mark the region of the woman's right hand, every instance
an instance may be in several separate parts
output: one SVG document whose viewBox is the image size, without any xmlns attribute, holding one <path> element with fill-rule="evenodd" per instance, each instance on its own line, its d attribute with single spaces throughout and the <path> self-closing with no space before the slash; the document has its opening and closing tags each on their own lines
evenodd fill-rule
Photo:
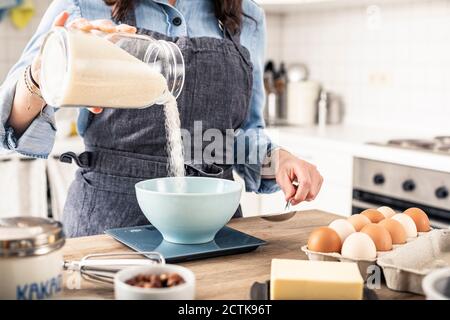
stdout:
<svg viewBox="0 0 450 320">
<path fill-rule="evenodd" d="M 33 76 L 33 77 L 38 84 L 40 84 L 40 79 L 41 59 L 41 54 L 39 53 L 34 59 L 31 65 L 31 72 Z M 53 23 L 53 27 L 64 27 L 65 24 L 70 16 L 68 12 L 63 12 L 57 16 Z"/>
<path fill-rule="evenodd" d="M 124 24 L 119 25 L 115 25 L 112 21 L 108 20 L 94 20 L 90 21 L 84 18 L 77 18 L 70 23 L 67 27 L 70 29 L 77 29 L 88 32 L 95 30 L 101 31 L 107 33 L 116 33 L 120 32 L 131 33 L 133 34 L 137 32 L 136 28 L 132 26 Z M 37 55 L 32 64 L 31 69 L 33 77 L 38 84 L 40 84 L 40 78 L 39 80 L 41 61 L 41 54 Z M 53 25 L 53 27 L 64 27 L 66 23 L 70 16 L 68 12 L 64 11 L 55 18 Z M 99 107 L 88 108 L 88 110 L 95 114 L 102 113 L 103 109 Z"/>
</svg>

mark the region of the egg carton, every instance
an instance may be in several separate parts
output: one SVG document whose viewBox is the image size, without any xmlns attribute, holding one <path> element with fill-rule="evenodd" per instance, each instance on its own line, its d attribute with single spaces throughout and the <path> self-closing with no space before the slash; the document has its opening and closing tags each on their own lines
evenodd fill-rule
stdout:
<svg viewBox="0 0 450 320">
<path fill-rule="evenodd" d="M 343 256 L 339 253 L 325 253 L 308 250 L 307 245 L 302 246 L 301 250 L 306 254 L 309 260 L 318 261 L 331 261 L 352 262 L 356 263 L 364 280 L 366 280 L 371 273 L 372 272 L 368 272 L 368 268 L 373 265 L 377 265 L 377 260 L 381 257 L 399 249 L 399 248 L 403 247 L 409 243 L 413 242 L 422 237 L 430 233 L 431 232 L 420 232 L 417 237 L 409 238 L 407 239 L 405 244 L 393 245 L 393 249 L 391 251 L 383 252 L 377 252 L 377 257 L 373 259 L 368 260 L 362 259 L 353 259 Z"/>
<path fill-rule="evenodd" d="M 344 257 L 339 253 L 322 253 L 309 250 L 305 244 L 301 249 L 308 257 L 309 260 L 316 261 L 333 261 L 350 262 L 354 262 L 357 264 L 364 281 L 367 280 L 368 274 L 367 269 L 372 265 L 376 265 L 376 258 L 370 260 L 356 259 L 351 259 Z"/>
<path fill-rule="evenodd" d="M 408 243 L 399 248 L 379 257 L 376 263 L 382 268 L 386 281 L 386 285 L 391 289 L 397 291 L 405 291 L 423 295 L 422 282 L 423 278 L 434 269 L 445 267 L 450 267 L 450 261 L 447 260 L 450 253 L 450 229 L 443 229 L 441 230 L 434 230 L 421 237 L 416 241 Z"/>
</svg>

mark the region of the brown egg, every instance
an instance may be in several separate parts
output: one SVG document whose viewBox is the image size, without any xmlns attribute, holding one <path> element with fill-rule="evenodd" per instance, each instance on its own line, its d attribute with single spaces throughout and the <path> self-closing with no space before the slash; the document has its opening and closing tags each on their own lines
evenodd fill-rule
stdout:
<svg viewBox="0 0 450 320">
<path fill-rule="evenodd" d="M 358 232 L 366 225 L 372 222 L 371 221 L 368 217 L 367 217 L 363 215 L 357 214 L 350 216 L 347 220 L 352 224 L 357 232 Z"/>
<path fill-rule="evenodd" d="M 394 244 L 402 244 L 406 243 L 407 235 L 405 230 L 401 223 L 396 220 L 388 218 L 383 220 L 379 222 L 379 225 L 387 229 L 391 236 L 393 245 Z"/>
<path fill-rule="evenodd" d="M 361 232 L 366 234 L 370 236 L 370 237 L 374 242 L 377 249 L 377 251 L 387 251 L 392 250 L 392 239 L 390 234 L 387 229 L 386 229 L 378 224 L 371 223 L 371 224 L 366 225 L 361 231 Z"/>
<path fill-rule="evenodd" d="M 381 212 L 380 212 L 374 209 L 366 209 L 368 210 L 364 210 L 361 214 L 369 218 L 372 223 L 377 223 L 386 218 L 385 217 Z"/>
<path fill-rule="evenodd" d="M 308 241 L 308 249 L 312 251 L 327 253 L 336 252 L 340 252 L 342 244 L 339 236 L 337 232 L 332 229 L 328 227 L 321 227 L 314 230 L 310 235 Z"/>
<path fill-rule="evenodd" d="M 430 222 L 428 217 L 426 213 L 422 210 L 418 208 L 410 208 L 403 212 L 405 214 L 411 217 L 416 225 L 418 233 L 419 232 L 426 232 L 430 231 Z"/>
</svg>

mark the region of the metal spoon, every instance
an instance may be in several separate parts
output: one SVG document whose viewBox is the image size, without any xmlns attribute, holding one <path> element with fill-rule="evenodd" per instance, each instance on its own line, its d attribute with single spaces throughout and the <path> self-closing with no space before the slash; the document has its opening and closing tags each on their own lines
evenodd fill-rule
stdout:
<svg viewBox="0 0 450 320">
<path fill-rule="evenodd" d="M 290 208 L 292 199 L 288 199 L 286 203 L 284 210 L 284 213 L 271 215 L 261 216 L 262 219 L 272 222 L 279 222 L 286 221 L 290 219 L 295 216 L 296 212 L 297 211 L 294 211 L 288 212 Z M 292 183 L 296 191 L 299 185 L 298 181 L 293 181 Z"/>
<path fill-rule="evenodd" d="M 286 203 L 284 210 L 285 212 L 289 210 L 291 205 L 291 200 L 288 200 Z"/>
<path fill-rule="evenodd" d="M 285 212 L 289 210 L 292 203 L 291 204 L 292 199 L 288 199 L 285 206 L 284 211 Z M 292 184 L 293 185 L 295 189 L 295 192 L 296 194 L 299 184 L 297 181 L 293 181 Z"/>
</svg>

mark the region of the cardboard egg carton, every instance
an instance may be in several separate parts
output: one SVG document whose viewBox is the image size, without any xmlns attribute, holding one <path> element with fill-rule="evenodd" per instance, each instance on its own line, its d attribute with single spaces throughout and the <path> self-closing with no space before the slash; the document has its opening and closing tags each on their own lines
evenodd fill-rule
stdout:
<svg viewBox="0 0 450 320">
<path fill-rule="evenodd" d="M 301 249 L 308 257 L 309 260 L 316 261 L 334 261 L 349 262 L 353 262 L 357 263 L 359 269 L 362 277 L 365 281 L 368 278 L 367 269 L 370 265 L 376 264 L 376 258 L 371 260 L 354 259 L 350 259 L 343 257 L 340 253 L 334 252 L 336 253 L 324 253 L 312 251 L 307 248 L 307 245 L 304 245 Z"/>
<path fill-rule="evenodd" d="M 420 236 L 417 240 L 406 244 L 399 248 L 381 256 L 377 259 L 377 263 L 383 270 L 388 288 L 398 291 L 405 291 L 420 294 L 424 294 L 422 287 L 422 281 L 424 277 L 434 269 L 445 267 L 450 267 L 450 230 L 447 229 L 429 231 L 425 236 Z"/>
<path fill-rule="evenodd" d="M 308 250 L 307 245 L 302 246 L 301 250 L 306 254 L 309 260 L 318 261 L 333 261 L 350 262 L 354 262 L 358 265 L 361 275 L 365 281 L 371 273 L 368 273 L 368 268 L 372 265 L 377 265 L 377 260 L 382 257 L 395 251 L 409 244 L 414 242 L 420 238 L 427 235 L 431 233 L 431 232 L 420 232 L 417 237 L 412 238 L 408 238 L 406 244 L 397 245 L 393 245 L 393 249 L 391 251 L 381 252 L 377 252 L 377 257 L 373 259 L 368 260 L 360 259 L 353 259 L 342 256 L 339 252 L 329 253 L 325 253 Z"/>
</svg>

